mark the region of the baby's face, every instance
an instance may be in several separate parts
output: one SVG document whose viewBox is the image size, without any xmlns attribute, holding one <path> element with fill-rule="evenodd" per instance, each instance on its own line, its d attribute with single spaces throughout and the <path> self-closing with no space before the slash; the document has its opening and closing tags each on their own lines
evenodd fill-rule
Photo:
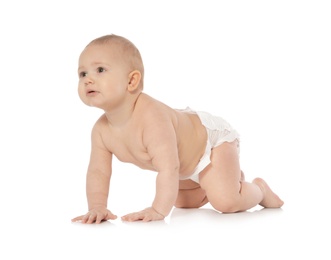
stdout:
<svg viewBox="0 0 331 260">
<path fill-rule="evenodd" d="M 79 79 L 78 90 L 79 96 L 86 105 L 93 106 L 106 110 L 113 109 L 122 104 L 125 99 L 126 92 L 129 81 L 129 70 L 121 60 L 115 46 L 107 44 L 92 44 L 83 50 L 79 58 L 79 64 L 78 73 Z"/>
</svg>

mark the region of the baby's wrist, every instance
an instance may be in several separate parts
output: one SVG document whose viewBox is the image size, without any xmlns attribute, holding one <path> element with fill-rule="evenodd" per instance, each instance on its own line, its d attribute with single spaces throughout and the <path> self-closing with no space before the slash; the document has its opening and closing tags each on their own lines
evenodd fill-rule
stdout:
<svg viewBox="0 0 331 260">
<path fill-rule="evenodd" d="M 88 210 L 91 211 L 91 210 L 102 209 L 106 209 L 108 208 L 104 205 L 98 204 L 100 205 L 97 204 L 95 205 L 89 206 Z"/>
<path fill-rule="evenodd" d="M 162 216 L 164 219 L 166 216 L 166 214 L 164 214 L 157 210 L 152 206 L 151 208 L 158 214 Z"/>
</svg>

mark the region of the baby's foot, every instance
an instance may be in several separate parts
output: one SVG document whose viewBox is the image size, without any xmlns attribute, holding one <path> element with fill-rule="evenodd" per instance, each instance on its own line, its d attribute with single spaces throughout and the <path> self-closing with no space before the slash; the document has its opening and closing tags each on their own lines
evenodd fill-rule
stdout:
<svg viewBox="0 0 331 260">
<path fill-rule="evenodd" d="M 254 183 L 259 186 L 262 191 L 264 195 L 264 197 L 262 201 L 258 204 L 266 208 L 281 208 L 284 203 L 271 189 L 268 185 L 264 180 L 260 178 L 257 178 L 253 180 L 253 184 Z"/>
</svg>

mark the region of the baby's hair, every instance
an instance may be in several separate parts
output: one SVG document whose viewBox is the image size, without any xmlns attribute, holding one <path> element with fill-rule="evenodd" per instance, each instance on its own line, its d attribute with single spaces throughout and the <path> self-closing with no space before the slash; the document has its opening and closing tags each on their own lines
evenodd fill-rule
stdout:
<svg viewBox="0 0 331 260">
<path fill-rule="evenodd" d="M 105 35 L 97 38 L 91 41 L 86 47 L 90 45 L 97 44 L 114 44 L 118 47 L 120 56 L 126 64 L 128 64 L 132 70 L 138 70 L 141 74 L 140 86 L 143 88 L 144 70 L 144 68 L 142 58 L 140 53 L 138 49 L 132 42 L 125 38 L 124 37 L 113 34 L 108 34 L 110 35 Z"/>
</svg>

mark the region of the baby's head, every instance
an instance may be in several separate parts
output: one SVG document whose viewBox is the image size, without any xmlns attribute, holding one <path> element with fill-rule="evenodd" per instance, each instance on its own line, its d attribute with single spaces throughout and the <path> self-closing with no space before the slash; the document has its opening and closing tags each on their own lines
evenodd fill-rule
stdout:
<svg viewBox="0 0 331 260">
<path fill-rule="evenodd" d="M 141 77 L 140 81 L 139 86 L 141 90 L 143 89 L 144 69 L 143 63 L 140 52 L 136 46 L 132 42 L 125 38 L 114 34 L 109 34 L 111 35 L 106 35 L 95 39 L 90 42 L 86 47 L 86 48 L 92 45 L 107 45 L 111 46 L 112 50 L 114 50 L 114 55 L 116 55 L 119 60 L 123 62 L 128 68 L 131 71 L 137 70 L 141 73 Z"/>
</svg>

